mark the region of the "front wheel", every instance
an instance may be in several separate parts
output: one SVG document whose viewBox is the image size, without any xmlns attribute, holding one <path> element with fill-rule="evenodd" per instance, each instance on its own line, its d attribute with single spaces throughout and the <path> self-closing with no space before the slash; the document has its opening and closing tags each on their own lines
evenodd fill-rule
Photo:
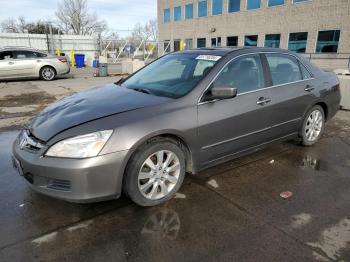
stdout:
<svg viewBox="0 0 350 262">
<path fill-rule="evenodd" d="M 43 67 L 40 71 L 40 78 L 46 81 L 51 81 L 55 78 L 56 74 L 56 73 L 55 69 L 49 66 L 47 66 Z"/>
<path fill-rule="evenodd" d="M 128 164 L 124 186 L 126 193 L 135 203 L 141 206 L 152 206 L 160 204 L 172 198 L 181 186 L 185 175 L 185 156 L 179 145 L 175 141 L 160 138 L 162 139 L 156 139 L 138 149 Z"/>
<path fill-rule="evenodd" d="M 303 125 L 301 132 L 302 144 L 305 146 L 311 146 L 313 145 L 319 140 L 323 133 L 325 124 L 325 116 L 323 108 L 320 106 L 316 105 L 310 109 L 306 115 L 304 120 Z"/>
</svg>

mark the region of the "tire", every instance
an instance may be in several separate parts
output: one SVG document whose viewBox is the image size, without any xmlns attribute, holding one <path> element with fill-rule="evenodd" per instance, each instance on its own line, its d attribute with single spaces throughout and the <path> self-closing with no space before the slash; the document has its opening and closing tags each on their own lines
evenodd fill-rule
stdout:
<svg viewBox="0 0 350 262">
<path fill-rule="evenodd" d="M 172 198 L 182 185 L 185 175 L 186 166 L 185 163 L 185 155 L 180 146 L 176 141 L 164 138 L 157 138 L 142 146 L 137 150 L 130 160 L 126 170 L 124 182 L 124 190 L 127 196 L 131 198 L 133 202 L 141 206 L 154 206 L 163 203 Z"/>
<path fill-rule="evenodd" d="M 325 116 L 323 108 L 321 106 L 315 105 L 317 106 L 312 107 L 306 114 L 304 119 L 302 128 L 300 136 L 301 136 L 301 144 L 305 146 L 311 146 L 318 142 L 320 138 L 321 138 L 324 131 L 325 123 Z"/>
<path fill-rule="evenodd" d="M 51 81 L 55 79 L 56 75 L 56 71 L 53 67 L 49 66 L 43 66 L 45 67 L 41 68 L 40 73 L 40 78 L 43 80 L 47 81 Z"/>
</svg>

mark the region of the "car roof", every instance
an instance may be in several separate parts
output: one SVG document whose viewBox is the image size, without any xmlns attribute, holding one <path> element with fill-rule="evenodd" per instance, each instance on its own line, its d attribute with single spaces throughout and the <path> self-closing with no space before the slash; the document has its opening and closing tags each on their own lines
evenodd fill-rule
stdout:
<svg viewBox="0 0 350 262">
<path fill-rule="evenodd" d="M 5 47 L 0 47 L 0 51 L 13 51 L 18 50 L 33 51 L 42 53 L 44 52 L 37 49 L 29 47 L 15 46 L 3 46 Z"/>
<path fill-rule="evenodd" d="M 201 54 L 206 55 L 210 55 L 225 56 L 231 53 L 235 52 L 240 51 L 248 53 L 263 52 L 267 52 L 288 53 L 295 53 L 284 49 L 276 48 L 255 47 L 231 47 L 233 48 L 227 47 L 217 47 L 213 48 L 200 48 L 182 51 L 181 51 L 175 53 L 180 53 L 196 54 L 200 55 Z"/>
</svg>

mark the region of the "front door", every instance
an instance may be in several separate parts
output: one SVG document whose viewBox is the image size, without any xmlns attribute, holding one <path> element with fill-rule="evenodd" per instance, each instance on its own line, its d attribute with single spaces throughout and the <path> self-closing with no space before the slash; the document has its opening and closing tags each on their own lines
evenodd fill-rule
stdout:
<svg viewBox="0 0 350 262">
<path fill-rule="evenodd" d="M 0 78 L 7 78 L 15 76 L 16 73 L 14 69 L 15 62 L 13 58 L 13 52 L 11 51 L 2 51 L 4 52 L 0 52 Z"/>
<path fill-rule="evenodd" d="M 272 139 L 271 128 L 270 130 L 269 119 L 272 112 L 270 104 L 271 90 L 265 88 L 267 84 L 264 76 L 264 72 L 259 53 L 255 55 L 246 55 L 235 59 L 226 66 L 206 92 L 198 106 L 198 131 L 200 150 L 201 166 L 209 165 L 214 161 L 239 154 Z M 236 88 L 238 93 L 236 97 L 231 99 L 216 101 L 210 99 L 210 89 L 216 86 L 230 86 Z"/>
</svg>

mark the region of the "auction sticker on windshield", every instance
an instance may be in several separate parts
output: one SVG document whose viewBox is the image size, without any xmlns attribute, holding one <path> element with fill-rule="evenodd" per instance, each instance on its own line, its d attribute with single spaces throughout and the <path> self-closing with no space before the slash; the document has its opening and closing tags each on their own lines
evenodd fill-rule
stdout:
<svg viewBox="0 0 350 262">
<path fill-rule="evenodd" d="M 195 59 L 199 60 L 214 61 L 218 61 L 221 57 L 222 56 L 207 55 L 200 55 Z"/>
</svg>

